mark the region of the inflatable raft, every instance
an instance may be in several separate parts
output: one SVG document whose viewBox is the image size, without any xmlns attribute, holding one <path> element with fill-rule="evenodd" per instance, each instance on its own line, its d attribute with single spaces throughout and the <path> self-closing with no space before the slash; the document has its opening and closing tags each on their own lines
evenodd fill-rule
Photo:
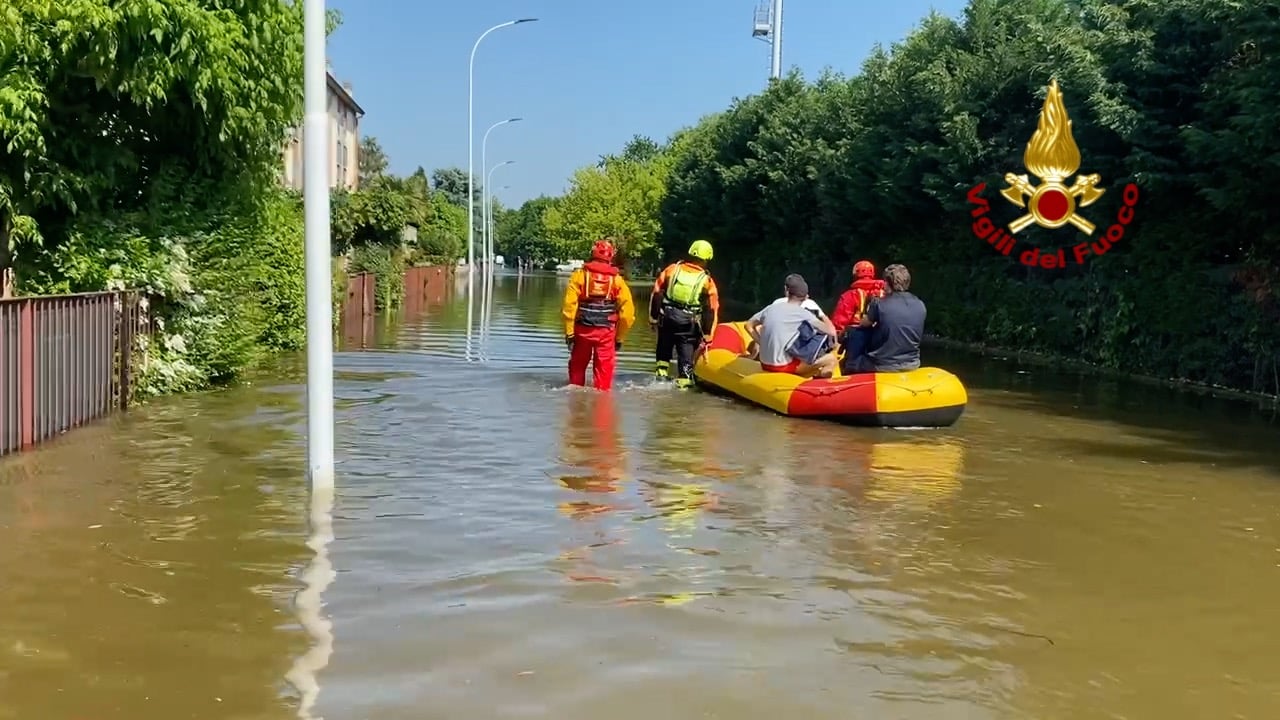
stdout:
<svg viewBox="0 0 1280 720">
<path fill-rule="evenodd" d="M 944 427 L 955 424 L 967 405 L 967 393 L 959 379 L 950 372 L 932 367 L 897 373 L 863 373 L 829 379 L 807 379 L 791 374 L 764 371 L 758 362 L 744 356 L 750 340 L 743 323 L 726 323 L 719 326 L 707 348 L 695 361 L 694 373 L 701 386 L 725 392 L 788 416 L 832 419 L 855 425 L 889 427 Z"/>
</svg>

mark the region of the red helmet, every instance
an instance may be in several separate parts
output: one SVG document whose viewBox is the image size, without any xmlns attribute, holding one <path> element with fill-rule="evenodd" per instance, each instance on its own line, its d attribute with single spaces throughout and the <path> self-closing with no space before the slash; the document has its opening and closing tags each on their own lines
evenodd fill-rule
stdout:
<svg viewBox="0 0 1280 720">
<path fill-rule="evenodd" d="M 593 245 L 591 251 L 591 259 L 606 262 L 612 262 L 615 255 L 615 249 L 612 243 L 607 240 L 598 240 Z"/>
<path fill-rule="evenodd" d="M 853 273 L 856 279 L 874 278 L 876 273 L 875 267 L 870 261 L 862 260 L 854 264 L 853 269 Z"/>
</svg>

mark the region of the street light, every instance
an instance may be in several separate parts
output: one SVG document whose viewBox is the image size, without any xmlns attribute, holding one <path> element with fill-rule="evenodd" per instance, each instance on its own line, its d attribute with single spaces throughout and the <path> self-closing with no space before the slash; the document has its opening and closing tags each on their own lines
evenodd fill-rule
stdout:
<svg viewBox="0 0 1280 720">
<path fill-rule="evenodd" d="M 311 535 L 307 543 L 316 553 L 300 578 L 305 586 L 295 599 L 300 622 L 312 639 L 311 648 L 295 661 L 286 678 L 300 693 L 298 717 L 309 720 L 320 689 L 316 674 L 327 665 L 333 651 L 332 622 L 322 614 L 322 594 L 335 577 L 326 547 L 333 538 L 331 513 L 334 501 L 334 438 L 332 276 L 331 266 L 328 137 L 325 0 L 304 0 L 304 117 L 303 121 L 305 313 L 307 366 L 306 392 L 307 412 L 307 472 L 311 484 L 310 513 Z"/>
<path fill-rule="evenodd" d="M 333 353 L 332 296 L 330 230 L 329 163 L 326 142 L 329 130 L 327 104 L 325 45 L 326 8 L 324 0 L 306 0 L 304 7 L 304 121 L 303 131 L 304 176 L 305 276 L 307 368 L 307 467 L 313 490 L 317 492 L 332 492 L 334 483 Z"/>
<path fill-rule="evenodd" d="M 493 302 L 493 246 L 484 246 L 484 285 L 480 308 L 480 346 L 482 351 L 489 338 L 489 330 L 490 314 L 494 313 L 491 306 Z M 484 186 L 489 188 L 489 183 L 493 183 L 493 172 L 504 165 L 511 165 L 516 164 L 516 160 L 504 160 L 485 173 Z M 480 360 L 485 361 L 489 358 L 481 355 Z M 485 232 L 487 237 L 489 232 Z"/>
<path fill-rule="evenodd" d="M 476 52 L 483 39 L 496 30 L 520 24 L 537 21 L 537 18 L 522 18 L 493 26 L 482 33 L 476 40 L 470 53 L 468 85 L 468 185 L 467 189 L 468 215 L 468 329 L 471 325 L 474 297 L 474 128 L 474 115 L 473 111 L 474 91 L 474 60 Z"/>
<path fill-rule="evenodd" d="M 501 167 L 516 163 L 512 159 L 498 164 L 491 168 L 488 172 L 485 179 L 485 186 L 488 187 L 490 185 L 493 172 Z M 486 254 L 486 262 L 490 261 L 493 250 L 492 243 L 492 237 L 490 233 L 486 232 L 490 244 L 486 246 L 484 250 Z M 487 216 L 491 217 L 491 212 L 486 212 Z"/>
<path fill-rule="evenodd" d="M 489 211 L 488 206 L 489 190 L 487 182 L 482 188 L 482 226 L 483 230 L 482 247 L 486 248 L 485 262 L 489 260 L 488 250 L 490 246 L 489 235 Z M 516 117 L 494 123 L 483 136 L 482 145 L 482 169 L 487 167 L 487 141 L 490 133 L 497 127 L 522 120 L 522 118 Z"/>
<path fill-rule="evenodd" d="M 486 271 L 484 275 L 483 299 L 481 325 L 482 329 L 481 338 L 482 347 L 487 340 L 490 309 L 492 297 L 493 270 L 490 256 L 492 248 L 484 247 L 486 266 Z M 489 186 L 492 180 L 492 175 L 498 168 L 516 163 L 512 159 L 496 165 L 489 170 L 485 177 L 485 187 Z"/>
</svg>

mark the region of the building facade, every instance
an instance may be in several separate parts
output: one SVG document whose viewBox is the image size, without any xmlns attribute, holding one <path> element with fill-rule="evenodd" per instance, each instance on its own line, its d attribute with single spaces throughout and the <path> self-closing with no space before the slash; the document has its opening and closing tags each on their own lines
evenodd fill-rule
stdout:
<svg viewBox="0 0 1280 720">
<path fill-rule="evenodd" d="M 330 71 L 327 75 L 327 104 L 329 120 L 328 145 L 329 165 L 329 188 L 334 189 L 341 188 L 349 190 L 357 190 L 359 181 L 359 121 L 365 112 L 353 98 L 351 84 L 341 84 Z M 304 181 L 303 127 L 295 127 L 289 133 L 283 152 L 283 166 L 282 181 L 285 186 L 302 192 Z"/>
</svg>

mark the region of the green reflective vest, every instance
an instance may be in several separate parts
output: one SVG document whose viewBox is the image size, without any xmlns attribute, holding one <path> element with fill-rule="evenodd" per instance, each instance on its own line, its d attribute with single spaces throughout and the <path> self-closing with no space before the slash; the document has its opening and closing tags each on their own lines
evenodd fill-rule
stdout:
<svg viewBox="0 0 1280 720">
<path fill-rule="evenodd" d="M 702 296 L 709 277 L 708 272 L 704 269 L 687 266 L 681 262 L 668 281 L 664 300 L 669 304 L 693 312 L 701 311 Z"/>
</svg>

